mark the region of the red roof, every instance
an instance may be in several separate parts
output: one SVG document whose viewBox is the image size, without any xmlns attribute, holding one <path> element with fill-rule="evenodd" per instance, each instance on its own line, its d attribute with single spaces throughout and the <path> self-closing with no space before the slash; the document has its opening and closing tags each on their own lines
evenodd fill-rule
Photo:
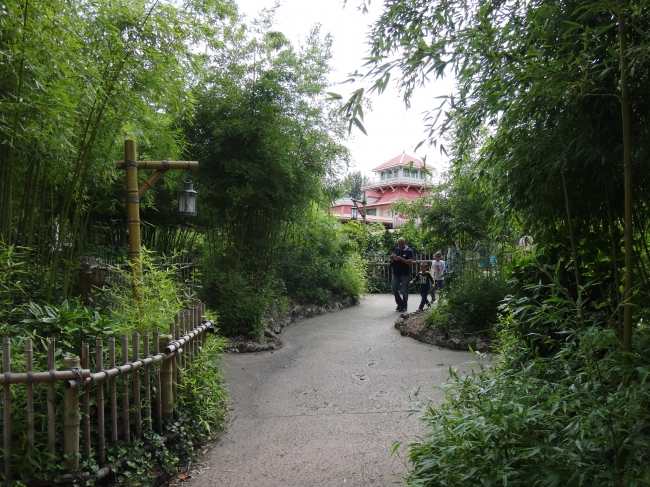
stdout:
<svg viewBox="0 0 650 487">
<path fill-rule="evenodd" d="M 386 205 L 400 198 L 411 200 L 421 197 L 423 195 L 417 189 L 413 188 L 407 192 L 403 187 L 397 187 L 395 191 L 389 190 L 384 193 L 378 200 L 370 204 L 365 205 L 368 207 Z"/>
<path fill-rule="evenodd" d="M 408 165 L 413 160 L 413 167 L 422 167 L 425 165 L 424 162 L 417 158 L 409 155 L 405 153 L 403 153 L 371 170 L 373 171 L 377 171 L 385 168 L 402 165 L 403 166 Z"/>
</svg>

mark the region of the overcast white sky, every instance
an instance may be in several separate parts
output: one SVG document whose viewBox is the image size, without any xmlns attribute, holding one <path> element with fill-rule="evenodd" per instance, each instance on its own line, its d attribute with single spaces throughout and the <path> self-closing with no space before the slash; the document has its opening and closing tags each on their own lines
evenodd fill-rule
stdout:
<svg viewBox="0 0 650 487">
<path fill-rule="evenodd" d="M 427 165 L 431 164 L 438 172 L 447 163 L 437 148 L 421 146 L 416 154 L 413 148 L 425 137 L 422 112 L 439 104 L 435 97 L 451 93 L 454 80 L 448 79 L 417 91 L 411 102 L 411 108 L 406 110 L 396 88 L 392 85 L 380 96 L 372 96 L 373 111 L 365 114 L 364 124 L 369 136 L 353 129 L 353 137 L 346 143 L 352 152 L 354 166 L 350 170 L 361 170 L 364 174 L 371 175 L 371 169 L 406 151 L 418 157 L 427 156 Z M 383 7 L 383 0 L 373 0 L 368 15 L 356 10 L 359 0 L 348 0 L 348 5 L 343 9 L 343 0 L 282 0 L 276 15 L 277 30 L 282 31 L 295 45 L 307 35 L 311 26 L 317 23 L 322 25 L 322 34 L 329 33 L 333 35 L 332 86 L 328 91 L 335 91 L 346 97 L 352 90 L 349 84 L 336 86 L 337 82 L 347 79 L 347 75 L 358 69 L 362 73 L 363 58 L 367 56 L 366 36 L 370 25 L 379 15 Z M 275 0 L 236 0 L 242 13 L 252 20 L 261 9 L 273 7 Z"/>
</svg>

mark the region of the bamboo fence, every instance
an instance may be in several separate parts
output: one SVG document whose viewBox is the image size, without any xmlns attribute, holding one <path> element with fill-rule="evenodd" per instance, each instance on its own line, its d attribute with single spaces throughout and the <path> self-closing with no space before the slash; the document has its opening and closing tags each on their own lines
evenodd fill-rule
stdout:
<svg viewBox="0 0 650 487">
<path fill-rule="evenodd" d="M 100 480 L 125 463 L 127 459 L 119 459 L 111 464 L 107 464 L 107 446 L 119 443 L 130 444 L 135 439 L 142 439 L 144 430 L 152 430 L 163 435 L 165 422 L 172 419 L 183 376 L 190 371 L 192 362 L 205 342 L 207 332 L 214 330 L 214 323 L 205 318 L 205 306 L 198 301 L 175 317 L 169 328 L 169 334 L 163 334 L 155 327 L 152 336 L 146 331 L 128 336 L 124 333 L 117 343 L 114 336 L 108 339 L 108 357 L 102 340 L 96 340 L 92 357 L 90 344 L 84 342 L 79 356 L 65 358 L 63 369 L 57 370 L 55 364 L 55 341 L 51 338 L 47 343 L 47 371 L 33 371 L 33 344 L 31 338 L 24 342 L 25 372 L 14 373 L 10 370 L 11 358 L 11 339 L 4 337 L 2 347 L 2 372 L 0 380 L 3 389 L 2 404 L 2 457 L 4 481 L 12 480 L 12 458 L 26 454 L 34 454 L 34 435 L 47 435 L 47 453 L 58 462 L 63 460 L 70 472 L 57 477 L 56 483 L 69 483 L 91 479 Z M 26 452 L 12 450 L 12 387 L 25 387 Z M 62 415 L 55 415 L 55 388 L 58 382 L 64 384 Z M 79 472 L 80 460 L 94 459 L 100 467 L 97 472 Z M 47 387 L 47 400 L 43 403 L 35 403 L 34 387 Z M 33 478 L 20 480 L 28 485 L 49 485 L 53 479 Z M 47 420 L 42 422 L 35 421 L 35 412 Z M 162 437 L 165 443 L 172 436 L 168 434 Z M 56 431 L 62 432 L 62 439 L 56 437 Z M 115 349 L 119 346 L 121 350 L 119 358 Z M 121 365 L 115 363 L 120 357 Z"/>
</svg>

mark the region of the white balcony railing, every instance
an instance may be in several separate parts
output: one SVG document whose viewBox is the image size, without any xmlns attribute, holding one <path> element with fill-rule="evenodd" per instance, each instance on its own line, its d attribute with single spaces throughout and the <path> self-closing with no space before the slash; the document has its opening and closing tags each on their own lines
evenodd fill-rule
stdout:
<svg viewBox="0 0 650 487">
<path fill-rule="evenodd" d="M 383 178 L 373 178 L 369 180 L 367 185 L 366 185 L 361 189 L 376 187 L 380 185 L 399 184 L 422 185 L 430 185 L 432 181 L 431 177 L 428 176 L 424 178 L 411 176 L 402 176 L 404 175 L 397 176 L 393 175 L 391 176 L 387 176 Z"/>
</svg>

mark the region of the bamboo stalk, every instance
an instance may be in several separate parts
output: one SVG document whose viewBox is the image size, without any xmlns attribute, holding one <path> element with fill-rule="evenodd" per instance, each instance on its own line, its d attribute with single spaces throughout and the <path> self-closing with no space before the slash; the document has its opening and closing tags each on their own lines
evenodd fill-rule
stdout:
<svg viewBox="0 0 650 487">
<path fill-rule="evenodd" d="M 184 312 L 180 312 L 179 318 L 180 332 L 182 336 L 186 336 L 187 327 L 186 325 Z M 187 371 L 187 353 L 180 354 L 181 365 L 184 375 Z"/>
<path fill-rule="evenodd" d="M 145 395 L 144 402 L 145 400 L 144 417 L 144 428 L 151 430 L 152 426 L 151 417 L 151 400 L 150 383 L 151 385 L 150 376 L 150 366 L 148 363 L 144 368 L 144 391 Z M 148 330 L 143 330 L 143 358 L 145 359 L 149 357 L 149 350 L 150 350 Z"/>
<path fill-rule="evenodd" d="M 176 401 L 178 397 L 178 387 L 179 373 L 178 368 L 179 356 L 175 355 L 172 359 L 173 380 L 172 384 L 173 396 Z M 175 341 L 178 337 L 176 320 L 177 322 L 177 315 L 174 318 L 175 321 L 170 323 L 170 334 Z"/>
<path fill-rule="evenodd" d="M 90 436 L 90 394 L 89 387 L 85 387 L 82 396 L 82 429 L 84 444 L 84 459 L 90 458 L 91 443 Z M 89 366 L 89 343 L 82 343 L 81 369 L 87 369 Z"/>
<path fill-rule="evenodd" d="M 116 444 L 118 440 L 118 429 L 117 406 L 116 378 L 114 376 L 109 378 L 109 390 L 111 414 L 111 443 Z M 114 369 L 116 364 L 115 355 L 115 337 L 109 337 L 109 368 Z"/>
<path fill-rule="evenodd" d="M 122 431 L 123 439 L 127 444 L 130 443 L 130 427 L 129 404 L 129 391 L 128 376 L 124 376 L 122 379 L 122 391 L 121 395 L 122 405 Z M 128 361 L 128 339 L 126 334 L 122 334 L 121 339 L 121 353 L 122 365 L 126 365 Z"/>
<path fill-rule="evenodd" d="M 176 376 L 178 389 L 182 388 L 183 377 L 182 362 L 182 354 L 178 353 L 176 356 L 176 368 L 177 372 Z M 178 315 L 176 315 L 175 318 L 174 336 L 176 342 L 180 337 L 180 321 Z"/>
<path fill-rule="evenodd" d="M 132 288 L 133 298 L 139 303 L 142 299 L 141 289 L 142 283 L 142 275 L 141 244 L 139 206 L 137 169 L 136 158 L 136 148 L 134 140 L 125 140 L 124 144 L 125 152 L 125 162 L 122 163 L 125 170 L 126 182 L 126 197 L 127 223 L 129 238 L 129 258 L 133 279 Z"/>
<path fill-rule="evenodd" d="M 34 406 L 33 383 L 27 381 L 26 390 L 26 411 L 27 433 L 28 455 L 32 455 L 34 451 Z M 26 339 L 25 344 L 25 350 L 26 372 L 31 373 L 33 369 L 33 346 L 32 339 Z"/>
<path fill-rule="evenodd" d="M 194 346 L 195 346 L 194 335 L 192 334 L 188 342 L 188 372 L 191 371 L 191 367 L 193 363 L 194 359 L 194 351 L 195 353 Z M 191 312 L 188 308 L 186 311 L 186 318 L 189 324 L 189 334 L 194 330 L 194 326 L 193 317 Z"/>
<path fill-rule="evenodd" d="M 55 432 L 55 420 L 54 397 L 54 380 L 49 380 L 47 387 L 47 413 L 48 435 L 48 448 L 50 455 L 55 456 L 55 445 L 56 441 Z M 49 370 L 53 375 L 55 372 L 55 340 L 51 338 L 48 342 L 48 350 L 47 365 Z"/>
<path fill-rule="evenodd" d="M 195 317 L 195 323 L 194 321 L 195 328 L 199 326 L 200 326 L 201 320 L 201 313 L 200 304 L 198 300 L 195 300 L 195 304 L 193 308 Z M 203 337 L 202 333 L 199 333 L 197 337 L 197 342 L 198 350 L 200 351 L 203 345 Z"/>
<path fill-rule="evenodd" d="M 157 432 L 162 435 L 162 403 L 161 390 L 160 370 L 156 375 L 156 420 Z M 158 328 L 154 328 L 153 334 L 154 354 L 157 355 L 159 354 L 159 337 Z"/>
<path fill-rule="evenodd" d="M 63 440 L 65 463 L 69 470 L 78 470 L 79 466 L 79 397 L 78 390 L 74 389 L 66 389 L 64 392 L 64 411 L 63 432 L 64 436 Z M 79 369 L 80 365 L 80 358 L 77 356 L 64 358 L 64 366 L 68 369 Z"/>
<path fill-rule="evenodd" d="M 201 325 L 205 324 L 208 320 L 206 314 L 206 305 L 203 303 L 201 303 Z M 204 343 L 207 339 L 207 329 L 203 332 L 204 338 Z"/>
<path fill-rule="evenodd" d="M 132 374 L 133 389 L 135 434 L 136 438 L 141 439 L 142 435 L 141 420 L 141 411 L 140 388 L 140 379 L 138 370 L 134 370 Z M 132 359 L 134 362 L 139 360 L 139 334 L 136 332 L 132 332 Z"/>
<path fill-rule="evenodd" d="M 169 421 L 173 419 L 173 408 L 174 404 L 173 387 L 173 367 L 174 357 L 172 356 L 162 362 L 160 375 L 161 377 L 161 410 L 163 419 Z M 172 340 L 172 335 L 160 335 L 159 338 L 160 345 L 166 347 Z"/>
<path fill-rule="evenodd" d="M 99 465 L 103 465 L 106 461 L 105 430 L 104 420 L 105 422 L 104 405 L 104 383 L 99 383 L 97 386 L 96 396 L 97 418 L 97 437 L 98 459 Z M 96 366 L 97 372 L 101 372 L 103 369 L 103 344 L 102 340 L 96 339 Z"/>
<path fill-rule="evenodd" d="M 3 384 L 3 438 L 4 460 L 4 471 L 6 480 L 11 480 L 11 394 L 10 383 Z M 10 366 L 11 342 L 10 338 L 5 337 L 3 340 L 3 372 L 5 375 L 10 374 Z"/>
</svg>

